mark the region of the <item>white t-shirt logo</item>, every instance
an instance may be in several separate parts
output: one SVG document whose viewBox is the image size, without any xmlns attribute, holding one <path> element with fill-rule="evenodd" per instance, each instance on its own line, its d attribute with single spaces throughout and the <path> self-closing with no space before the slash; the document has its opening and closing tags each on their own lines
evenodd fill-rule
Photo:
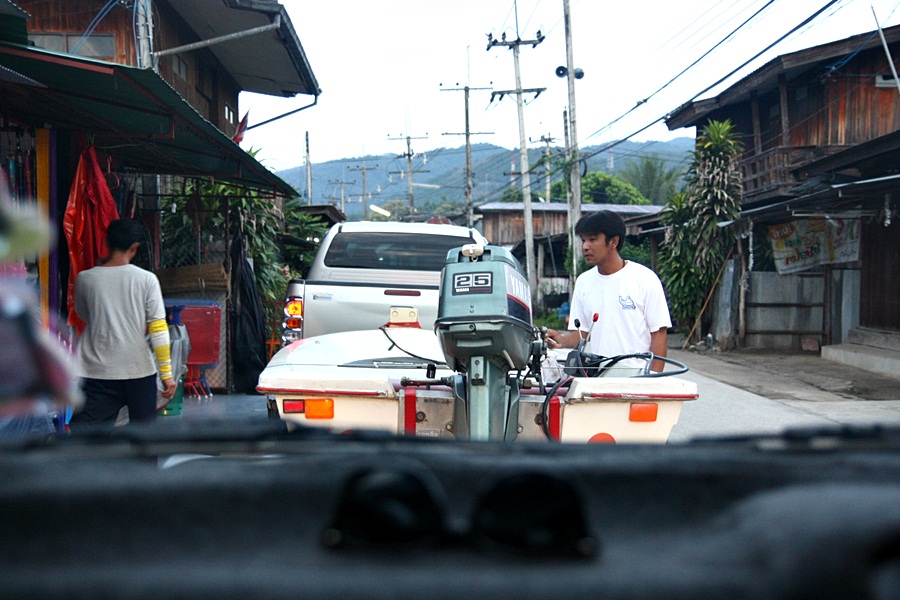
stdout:
<svg viewBox="0 0 900 600">
<path fill-rule="evenodd" d="M 629 295 L 624 298 L 620 296 L 618 298 L 620 304 L 623 310 L 637 310 L 634 302 L 630 295 Z"/>
</svg>

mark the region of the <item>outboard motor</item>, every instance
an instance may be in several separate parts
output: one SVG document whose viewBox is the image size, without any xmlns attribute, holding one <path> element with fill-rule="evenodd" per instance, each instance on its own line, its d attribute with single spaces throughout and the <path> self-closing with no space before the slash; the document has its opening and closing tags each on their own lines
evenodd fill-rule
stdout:
<svg viewBox="0 0 900 600">
<path fill-rule="evenodd" d="M 514 440 L 517 434 L 518 422 L 519 378 L 509 372 L 522 370 L 529 364 L 536 335 L 532 322 L 530 288 L 521 266 L 509 251 L 497 246 L 472 244 L 451 250 L 448 254 L 442 274 L 440 295 L 435 330 L 448 366 L 461 374 L 454 376 L 454 387 L 457 398 L 454 420 L 456 436 L 462 438 L 466 431 L 471 440 Z"/>
</svg>

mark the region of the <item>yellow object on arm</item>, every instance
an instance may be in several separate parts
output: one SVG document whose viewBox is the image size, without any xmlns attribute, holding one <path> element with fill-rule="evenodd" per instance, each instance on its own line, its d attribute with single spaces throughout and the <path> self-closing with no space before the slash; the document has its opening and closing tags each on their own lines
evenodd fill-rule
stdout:
<svg viewBox="0 0 900 600">
<path fill-rule="evenodd" d="M 159 367 L 160 377 L 164 381 L 173 377 L 172 370 L 170 348 L 170 340 L 168 327 L 165 320 L 159 319 L 150 322 L 148 328 L 150 336 L 150 341 Z"/>
</svg>

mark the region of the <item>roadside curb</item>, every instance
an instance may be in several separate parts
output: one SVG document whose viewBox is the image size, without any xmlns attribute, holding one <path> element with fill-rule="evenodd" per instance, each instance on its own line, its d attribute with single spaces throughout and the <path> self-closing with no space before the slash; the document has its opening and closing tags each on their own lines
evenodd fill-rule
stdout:
<svg viewBox="0 0 900 600">
<path fill-rule="evenodd" d="M 831 362 L 816 355 L 792 353 L 741 351 L 722 353 L 714 351 L 698 352 L 670 348 L 668 356 L 686 364 L 690 370 L 715 380 L 773 400 L 794 400 L 819 402 L 857 400 L 885 400 L 900 399 L 900 381 L 859 369 Z"/>
</svg>

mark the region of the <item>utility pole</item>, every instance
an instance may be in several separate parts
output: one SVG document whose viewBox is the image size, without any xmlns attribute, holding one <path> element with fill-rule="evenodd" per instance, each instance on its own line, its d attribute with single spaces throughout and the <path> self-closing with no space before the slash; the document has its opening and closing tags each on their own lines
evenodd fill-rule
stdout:
<svg viewBox="0 0 900 600">
<path fill-rule="evenodd" d="M 361 172 L 362 182 L 362 201 L 364 214 L 363 216 L 364 220 L 368 220 L 368 198 L 366 182 L 366 172 L 369 170 L 376 170 L 379 168 L 377 164 L 373 167 L 359 166 L 349 169 L 351 171 L 357 171 Z"/>
<path fill-rule="evenodd" d="M 340 181 L 334 180 L 329 181 L 330 184 L 340 184 L 340 189 L 341 191 L 339 199 L 340 199 L 340 206 L 341 212 L 345 212 L 345 184 L 349 184 L 353 185 L 357 182 L 355 181 L 346 182 L 343 177 Z M 330 195 L 329 199 L 337 200 L 338 198 Z"/>
<path fill-rule="evenodd" d="M 569 228 L 572 241 L 573 269 L 573 287 L 574 285 L 574 278 L 583 255 L 581 245 L 575 240 L 574 229 L 575 225 L 581 217 L 581 203 L 582 199 L 581 182 L 580 157 L 576 125 L 575 88 L 575 70 L 573 52 L 571 18 L 569 0 L 563 0 L 566 49 L 568 96 L 568 132 L 570 137 L 569 150 L 570 178 L 572 194 L 572 199 Z"/>
<path fill-rule="evenodd" d="M 520 168 L 522 180 L 526 253 L 526 270 L 533 299 L 537 294 L 537 280 L 535 266 L 535 256 L 533 244 L 534 236 L 530 184 L 530 169 L 525 134 L 523 93 L 535 93 L 535 98 L 547 88 L 523 89 L 521 84 L 520 57 L 520 46 L 524 44 L 530 45 L 534 48 L 544 40 L 544 36 L 537 30 L 536 39 L 530 40 L 521 40 L 518 30 L 518 16 L 516 7 L 516 40 L 507 42 L 505 32 L 499 40 L 494 39 L 492 34 L 488 34 L 488 51 L 497 46 L 507 47 L 513 50 L 516 90 L 493 92 L 491 100 L 498 94 L 501 99 L 505 94 L 516 94 L 520 143 Z"/>
<path fill-rule="evenodd" d="M 572 158 L 570 142 L 568 111 L 565 108 L 563 112 L 564 126 L 564 138 L 566 162 L 570 166 L 567 174 L 568 178 L 567 193 L 567 213 L 568 221 L 567 225 L 568 241 L 571 248 L 573 258 L 571 271 L 569 275 L 571 279 L 569 288 L 571 301 L 571 293 L 574 288 L 574 281 L 577 276 L 578 262 L 578 258 L 581 254 L 580 249 L 580 245 L 576 240 L 574 232 L 574 226 L 577 221 L 574 217 L 575 211 L 575 207 L 572 180 Z"/>
<path fill-rule="evenodd" d="M 307 131 L 305 135 L 305 148 L 306 170 L 306 177 L 307 201 L 308 205 L 312 205 L 312 164 L 310 159 L 310 155 L 309 132 Z"/>
<path fill-rule="evenodd" d="M 134 6 L 137 38 L 136 56 L 138 68 L 145 69 L 155 67 L 152 52 L 152 0 L 147 0 Z"/>
<path fill-rule="evenodd" d="M 473 205 L 472 193 L 473 189 L 472 159 L 470 136 L 491 134 L 494 132 L 480 132 L 474 133 L 470 132 L 469 103 L 469 96 L 470 90 L 488 90 L 492 88 L 471 88 L 467 85 L 462 88 L 453 88 L 443 89 L 440 91 L 464 91 L 465 103 L 465 129 L 464 133 L 465 137 L 466 159 L 466 176 L 465 193 L 467 212 L 467 226 L 471 228 L 474 224 Z M 461 135 L 458 133 L 443 133 L 443 135 Z"/>
<path fill-rule="evenodd" d="M 545 188 L 546 192 L 545 201 L 549 203 L 551 200 L 551 167 L 550 163 L 551 153 L 550 145 L 555 139 L 549 136 L 542 136 L 540 141 L 544 142 L 546 144 L 545 153 Z"/>
<path fill-rule="evenodd" d="M 411 148 L 411 139 L 428 139 L 424 137 L 411 138 L 408 134 L 405 138 L 407 144 L 407 152 L 398 156 L 399 159 L 405 157 L 407 161 L 408 189 L 409 208 L 411 214 L 415 212 L 413 184 L 413 172 L 429 172 L 427 171 L 413 171 L 412 163 L 412 159 L 414 155 Z M 388 138 L 392 140 L 402 140 L 403 138 Z"/>
</svg>

